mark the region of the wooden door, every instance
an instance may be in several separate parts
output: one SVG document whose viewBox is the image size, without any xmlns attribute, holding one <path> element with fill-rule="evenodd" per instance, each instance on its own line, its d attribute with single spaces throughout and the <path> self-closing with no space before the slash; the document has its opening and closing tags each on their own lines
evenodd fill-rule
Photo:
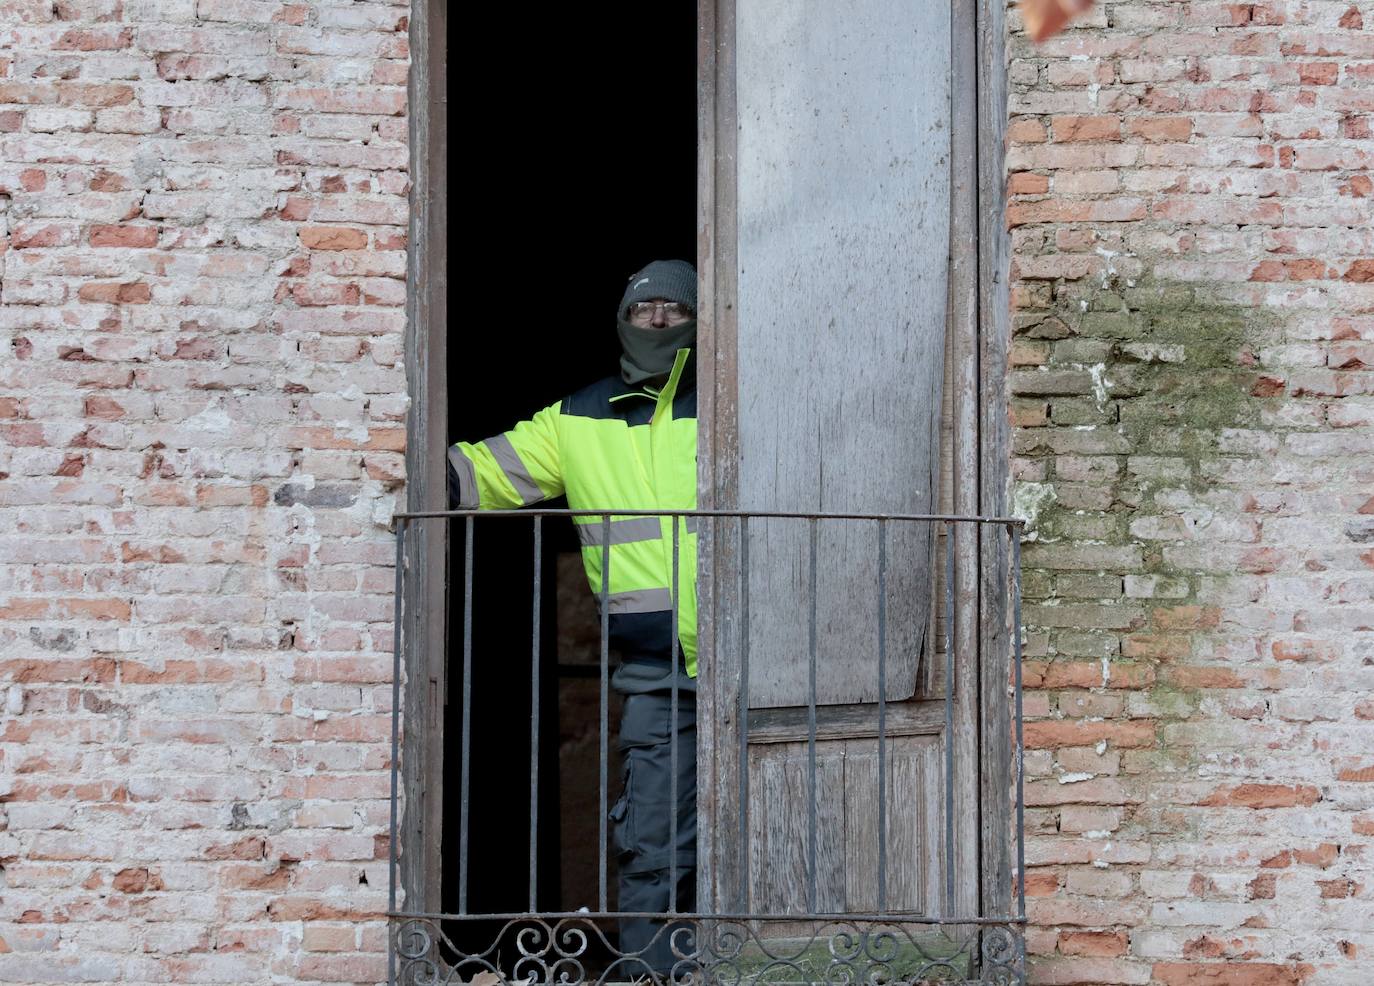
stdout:
<svg viewBox="0 0 1374 986">
<path fill-rule="evenodd" d="M 956 57 L 972 36 L 971 5 L 940 0 L 898 4 L 877 0 L 719 0 L 702 6 L 702 367 L 701 439 L 702 503 L 721 509 L 823 513 L 976 513 L 976 404 L 976 232 L 971 221 L 974 136 L 955 125 L 974 105 L 973 71 Z M 936 917 L 974 913 L 977 905 L 976 534 L 953 535 L 953 621 L 945 626 L 945 533 L 937 524 L 887 523 L 880 590 L 878 524 L 868 521 L 760 519 L 717 523 L 703 535 L 702 905 L 720 911 L 779 914 L 904 912 Z M 887 864 L 879 880 L 880 817 Z M 882 650 L 878 641 L 880 596 L 885 630 Z"/>
</svg>

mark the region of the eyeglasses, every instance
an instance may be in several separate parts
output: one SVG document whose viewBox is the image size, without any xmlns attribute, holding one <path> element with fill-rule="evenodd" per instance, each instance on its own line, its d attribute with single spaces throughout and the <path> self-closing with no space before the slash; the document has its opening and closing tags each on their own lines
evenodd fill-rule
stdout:
<svg viewBox="0 0 1374 986">
<path fill-rule="evenodd" d="M 687 304 L 672 302 L 664 303 L 640 302 L 628 305 L 627 313 L 631 322 L 647 326 L 652 322 L 658 309 L 662 309 L 665 322 L 669 325 L 678 325 L 695 317 L 694 309 Z"/>
</svg>

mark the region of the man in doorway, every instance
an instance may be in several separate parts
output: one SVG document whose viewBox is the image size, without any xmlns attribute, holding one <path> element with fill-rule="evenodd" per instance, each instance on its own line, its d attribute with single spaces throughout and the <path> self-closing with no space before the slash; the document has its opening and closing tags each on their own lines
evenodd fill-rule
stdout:
<svg viewBox="0 0 1374 986">
<path fill-rule="evenodd" d="M 449 499 L 460 509 L 512 509 L 566 494 L 570 509 L 618 511 L 693 510 L 696 506 L 696 413 L 695 349 L 697 285 L 695 268 L 685 261 L 659 260 L 633 274 L 619 304 L 617 325 L 622 348 L 620 371 L 553 404 L 503 434 L 475 444 L 457 443 L 448 450 Z M 607 535 L 603 517 L 576 517 L 585 571 L 593 593 L 606 604 L 610 642 L 623 657 L 610 682 L 624 697 L 618 744 L 624 763 L 624 794 L 610 811 L 619 866 L 618 910 L 625 912 L 691 911 L 695 908 L 696 824 L 696 533 L 685 518 L 612 516 Z M 620 952 L 638 956 L 651 970 L 665 974 L 692 945 L 680 927 L 647 917 L 621 919 Z M 608 552 L 608 575 L 603 596 L 603 555 Z M 674 683 L 677 687 L 677 720 L 672 715 Z M 671 844 L 674 813 L 677 845 Z M 672 796 L 676 761 L 676 804 Z"/>
</svg>

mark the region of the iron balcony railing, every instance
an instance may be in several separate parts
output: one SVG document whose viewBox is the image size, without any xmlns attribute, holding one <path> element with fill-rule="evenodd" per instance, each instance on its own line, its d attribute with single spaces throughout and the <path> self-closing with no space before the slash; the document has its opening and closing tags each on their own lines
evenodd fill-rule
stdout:
<svg viewBox="0 0 1374 986">
<path fill-rule="evenodd" d="M 1024 812 L 1022 738 L 1020 519 L 978 516 L 728 511 L 588 511 L 525 509 L 513 511 L 426 511 L 395 514 L 397 601 L 393 704 L 389 924 L 389 983 L 398 984 L 631 982 L 752 983 L 1025 983 Z M 681 538 L 686 530 L 706 534 L 720 558 L 725 536 L 734 540 L 729 568 L 737 581 L 737 632 L 701 644 L 703 681 L 727 655 L 738 669 L 733 803 L 739 811 L 732 858 L 711 861 L 715 872 L 735 867 L 738 906 L 649 913 L 615 910 L 610 871 L 608 816 L 611 785 L 611 653 L 609 629 L 613 524 L 635 518 L 672 520 L 672 628 L 677 629 Z M 544 542 L 547 525 L 572 521 L 597 530 L 602 575 L 599 607 L 596 868 L 595 908 L 540 909 L 540 776 Z M 479 803 L 472 790 L 473 653 L 475 532 L 477 523 L 527 523 L 531 528 L 529 747 L 528 858 L 509 864 L 509 879 L 527 884 L 525 908 L 487 911 L 470 907 L 469 825 Z M 456 887 L 448 887 L 452 910 L 433 913 L 399 907 L 398 871 L 401 743 L 402 617 L 409 541 L 427 524 L 444 524 L 446 545 L 460 524 L 462 548 L 449 560 L 463 591 L 449 606 L 461 662 Z M 750 785 L 759 765 L 751 752 L 750 655 L 750 550 L 761 524 L 801 525 L 804 570 L 792 573 L 809 592 L 805 624 L 808 693 L 796 741 L 803 777 L 804 820 L 786 865 L 805 871 L 786 906 L 758 907 L 754 887 L 768 881 L 756 842 Z M 983 892 L 962 895 L 975 904 L 961 911 L 956 902 L 956 844 L 955 687 L 957 650 L 954 530 L 976 531 L 974 558 L 996 556 L 1005 579 L 991 591 L 1006 593 L 993 608 L 973 600 L 973 611 L 1005 614 L 1010 700 L 1006 764 L 1008 812 L 1014 880 L 995 913 L 983 913 Z M 874 806 L 872 859 L 853 864 L 854 845 L 828 845 L 837 835 L 823 814 L 818 752 L 835 735 L 820 728 L 817 669 L 823 660 L 818 633 L 818 545 L 823 531 L 840 526 L 867 529 L 875 552 L 875 624 L 856 636 L 876 642 L 877 690 L 872 705 L 872 753 L 850 756 L 873 768 L 870 800 L 846 788 L 843 798 Z M 891 545 L 896 527 L 927 531 L 930 596 L 928 646 L 941 661 L 942 695 L 925 695 L 925 706 L 943 707 L 943 724 L 933 720 L 929 730 L 941 736 L 938 821 L 918 832 L 927 843 L 894 858 L 893 823 L 931 806 L 902 803 L 894 792 L 893 713 L 898 704 L 888 698 Z M 663 919 L 660 936 L 671 945 L 672 970 L 650 968 L 640 953 L 619 948 L 617 922 L 636 917 Z M 862 872 L 850 897 L 868 905 L 833 907 L 833 888 L 822 888 L 821 859 L 837 856 Z M 917 907 L 893 891 L 893 871 L 905 869 L 933 888 Z M 674 805 L 677 801 L 677 729 L 670 729 Z M 671 676 L 672 721 L 676 722 L 682 700 L 678 676 Z M 669 846 L 678 845 L 678 815 L 670 811 Z M 677 886 L 677 853 L 670 853 L 670 886 Z M 679 664 L 679 640 L 674 632 L 672 664 Z M 771 600 L 753 600 L 755 619 Z M 484 704 L 510 696 L 475 696 Z"/>
</svg>

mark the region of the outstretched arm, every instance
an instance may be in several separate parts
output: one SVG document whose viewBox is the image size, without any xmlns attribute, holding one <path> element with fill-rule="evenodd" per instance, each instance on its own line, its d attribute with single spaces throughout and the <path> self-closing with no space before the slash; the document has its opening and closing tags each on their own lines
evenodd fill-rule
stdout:
<svg viewBox="0 0 1374 986">
<path fill-rule="evenodd" d="M 510 509 L 529 505 L 561 495 L 564 488 L 558 441 L 560 405 L 554 404 L 504 433 L 474 444 L 456 443 L 448 449 L 448 482 L 450 504 L 457 509 Z"/>
</svg>

